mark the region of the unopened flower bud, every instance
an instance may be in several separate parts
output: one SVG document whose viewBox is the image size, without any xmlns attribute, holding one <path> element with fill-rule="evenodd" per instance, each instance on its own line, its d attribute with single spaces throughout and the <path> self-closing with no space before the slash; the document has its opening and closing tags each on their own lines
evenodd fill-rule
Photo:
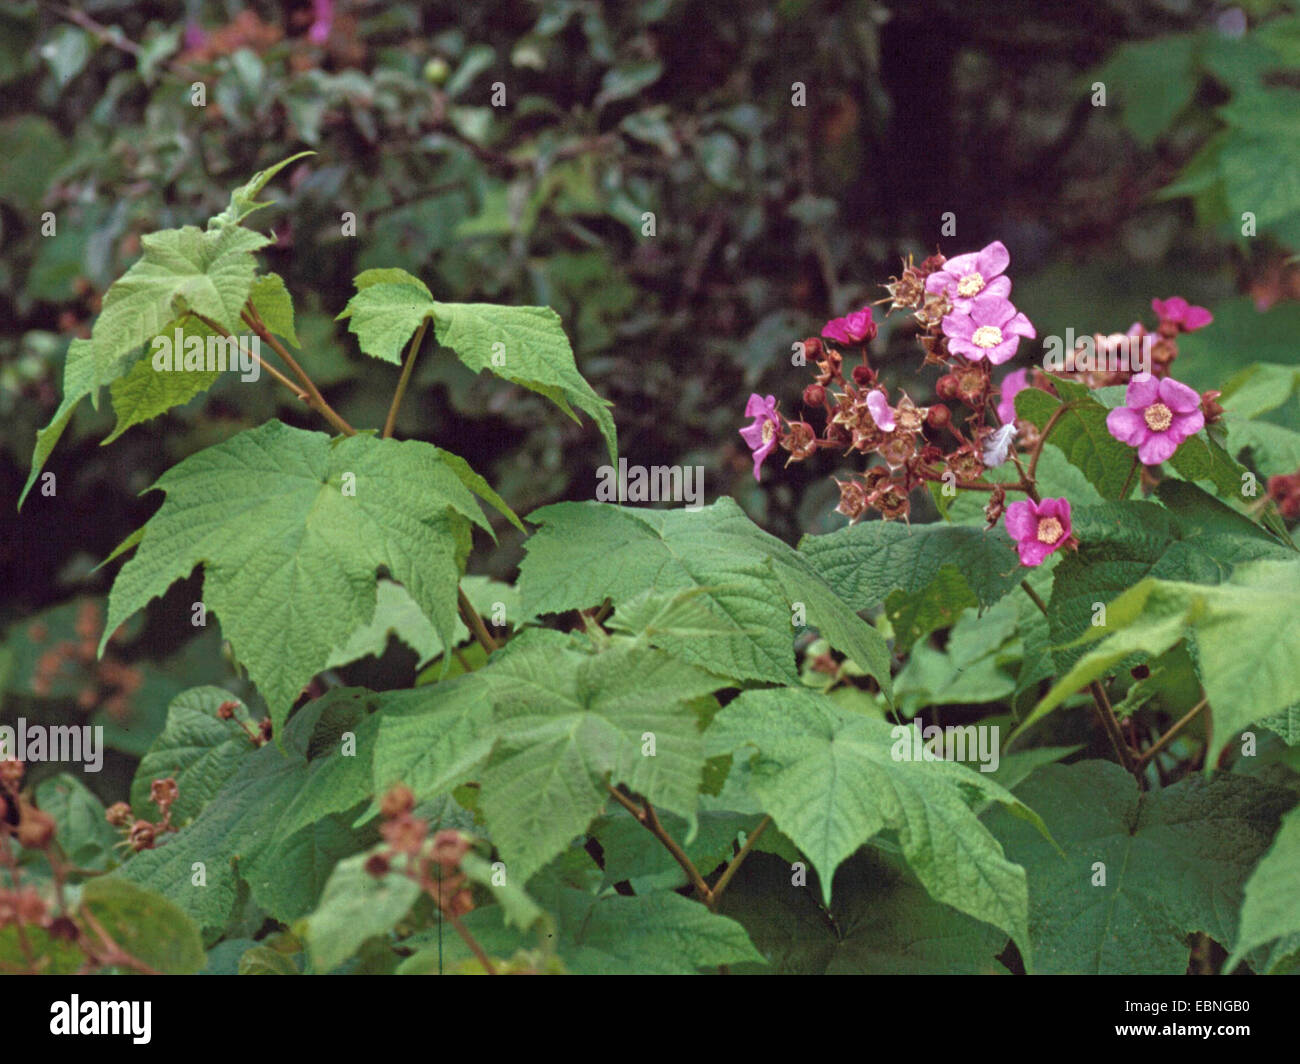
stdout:
<svg viewBox="0 0 1300 1064">
<path fill-rule="evenodd" d="M 132 826 L 128 835 L 128 841 L 132 849 L 136 852 L 154 848 L 156 832 L 155 825 L 145 820 L 137 820 Z"/>
<path fill-rule="evenodd" d="M 45 849 L 54 837 L 57 825 L 53 817 L 27 802 L 20 802 L 20 818 L 16 834 L 18 841 L 25 849 Z"/>
<path fill-rule="evenodd" d="M 391 867 L 388 858 L 381 854 L 373 854 L 366 861 L 364 867 L 366 873 L 375 878 L 383 878 L 389 871 Z"/>
<path fill-rule="evenodd" d="M 445 829 L 437 832 L 434 836 L 430 856 L 447 870 L 456 866 L 468 851 L 470 847 L 469 840 L 459 832 L 453 829 Z"/>
<path fill-rule="evenodd" d="M 1221 419 L 1224 413 L 1224 408 L 1218 401 L 1222 393 L 1217 390 L 1208 390 L 1202 394 L 1201 403 L 1204 419 L 1207 424 L 1216 422 Z"/>
<path fill-rule="evenodd" d="M 24 772 L 24 763 L 14 759 L 8 759 L 0 762 L 0 786 L 6 786 L 16 789 L 22 779 Z"/>
<path fill-rule="evenodd" d="M 803 402 L 805 406 L 814 407 L 822 407 L 825 401 L 826 393 L 824 386 L 817 384 L 810 384 L 804 389 L 803 396 Z"/>
<path fill-rule="evenodd" d="M 955 400 L 958 396 L 958 380 L 953 374 L 949 373 L 942 376 L 937 380 L 935 388 L 937 396 L 941 399 L 948 401 Z"/>
<path fill-rule="evenodd" d="M 936 430 L 946 429 L 951 424 L 951 411 L 946 405 L 937 404 L 929 408 L 926 418 L 927 425 Z"/>
<path fill-rule="evenodd" d="M 238 706 L 238 701 L 228 700 L 221 703 L 216 710 L 216 715 L 218 719 L 227 720 L 233 719 L 235 710 Z"/>
<path fill-rule="evenodd" d="M 868 388 L 874 385 L 876 378 L 875 373 L 868 367 L 864 365 L 859 365 L 852 368 L 852 378 L 855 384 L 862 388 Z"/>
<path fill-rule="evenodd" d="M 415 797 L 412 791 L 405 784 L 399 783 L 389 789 L 384 795 L 381 801 L 380 812 L 386 818 L 391 819 L 411 811 L 415 805 Z"/>
<path fill-rule="evenodd" d="M 106 819 L 109 824 L 118 827 L 127 827 L 131 822 L 132 814 L 130 805 L 122 800 L 110 805 L 106 811 Z"/>
</svg>

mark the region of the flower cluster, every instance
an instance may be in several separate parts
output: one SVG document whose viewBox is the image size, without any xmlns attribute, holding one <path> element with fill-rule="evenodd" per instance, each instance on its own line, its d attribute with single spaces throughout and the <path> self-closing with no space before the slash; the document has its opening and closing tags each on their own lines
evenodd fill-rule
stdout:
<svg viewBox="0 0 1300 1064">
<path fill-rule="evenodd" d="M 999 240 L 979 250 L 949 258 L 937 253 L 917 265 L 908 258 L 901 273 L 886 285 L 888 310 L 908 312 L 916 323 L 925 364 L 942 367 L 930 405 L 919 405 L 905 390 L 892 397 L 869 361 L 867 349 L 879 331 L 870 305 L 826 323 L 819 337 L 805 339 L 802 349 L 816 368 L 814 382 L 804 389 L 800 418 L 783 416 L 774 395 L 750 395 L 744 414 L 753 421 L 739 431 L 752 453 L 754 477 L 760 479 L 762 465 L 778 448 L 788 453 L 787 463 L 806 460 L 825 448 L 863 456 L 864 468 L 835 480 L 841 494 L 836 510 L 854 523 L 873 512 L 888 520 L 909 518 L 913 490 L 927 484 L 989 492 L 985 513 L 990 529 L 1005 515 L 1005 528 L 1025 566 L 1038 566 L 1055 551 L 1076 547 L 1067 499 L 1040 498 L 1033 475 L 1045 437 L 1036 424 L 1017 418 L 1016 396 L 1029 387 L 1055 394 L 1054 377 L 1039 369 L 1015 368 L 995 384 L 991 370 L 1015 357 L 1022 339 L 1036 339 L 1034 324 L 1011 301 L 1010 254 Z M 1126 404 L 1111 411 L 1106 424 L 1112 436 L 1136 449 L 1136 461 L 1152 467 L 1170 459 L 1181 443 L 1223 413 L 1214 391 L 1200 395 L 1169 375 L 1179 336 L 1211 324 L 1213 315 L 1179 297 L 1152 300 L 1159 325 L 1152 334 L 1137 322 L 1125 334 L 1087 336 L 1078 347 L 1091 353 L 1059 375 L 1096 387 L 1127 383 Z M 1150 352 L 1149 370 L 1114 368 L 1122 360 L 1104 357 L 1121 350 Z M 1014 462 L 1020 480 L 992 483 L 983 479 L 986 470 Z M 1024 493 L 1025 500 L 1007 504 L 1008 492 Z M 1031 455 L 1027 467 L 1021 463 L 1020 451 Z"/>
</svg>

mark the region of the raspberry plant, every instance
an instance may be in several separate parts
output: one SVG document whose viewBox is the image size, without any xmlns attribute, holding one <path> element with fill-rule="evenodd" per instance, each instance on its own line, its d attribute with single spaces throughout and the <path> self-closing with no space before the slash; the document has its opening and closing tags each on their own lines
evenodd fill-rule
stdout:
<svg viewBox="0 0 1300 1064">
<path fill-rule="evenodd" d="M 1300 700 L 1296 614 L 1300 559 L 1270 495 L 1255 498 L 1242 444 L 1281 368 L 1261 366 L 1200 397 L 1170 376 L 1180 334 L 1210 325 L 1203 309 L 1158 299 L 1154 372 L 1018 370 L 993 380 L 1035 328 L 1011 303 L 1006 247 L 906 264 L 884 301 L 917 320 L 923 364 L 941 368 L 931 406 L 888 394 L 866 352 L 877 331 L 870 307 L 836 320 L 804 344 L 818 371 L 791 420 L 774 397 L 751 396 L 742 433 L 760 467 L 781 448 L 796 462 L 830 450 L 861 464 L 838 482 L 847 528 L 790 545 L 760 529 L 726 496 L 697 511 L 561 501 L 520 517 L 464 458 L 417 439 L 393 439 L 396 414 L 424 346 L 589 416 L 618 463 L 614 418 L 580 374 L 557 314 L 547 308 L 445 303 L 404 269 L 366 269 L 340 314 L 363 354 L 401 368 L 383 425 L 357 429 L 327 401 L 295 336 L 292 293 L 256 257 L 272 238 L 246 225 L 264 186 L 298 155 L 254 176 L 209 223 L 145 236 L 140 259 L 108 290 L 91 336 L 68 349 L 62 406 L 37 438 L 26 498 L 79 402 L 107 387 L 118 422 L 109 439 L 204 393 L 222 371 L 184 360 L 160 369 L 155 355 L 249 334 L 266 346 L 265 386 L 291 389 L 325 431 L 266 421 L 183 458 L 157 481 L 162 506 L 107 559 L 120 564 L 103 619 L 93 605 L 34 622 L 8 644 L 10 664 L 46 695 L 74 669 L 134 692 L 142 680 L 117 658 L 139 614 L 178 581 L 202 573 L 196 617 L 215 616 L 240 677 L 172 694 L 164 722 L 141 748 L 131 791 L 107 808 L 70 772 L 34 780 L 20 759 L 0 762 L 0 964 L 12 971 L 262 972 L 1076 972 L 1289 971 L 1300 957 L 1294 762 Z M 383 650 L 391 633 L 416 651 L 422 668 L 409 690 L 341 684 L 338 670 Z M 466 575 L 476 535 L 493 537 L 495 520 L 528 535 L 516 586 Z M 49 646 L 53 624 L 75 624 L 75 639 Z M 910 524 L 918 503 L 935 506 L 939 521 Z"/>
</svg>

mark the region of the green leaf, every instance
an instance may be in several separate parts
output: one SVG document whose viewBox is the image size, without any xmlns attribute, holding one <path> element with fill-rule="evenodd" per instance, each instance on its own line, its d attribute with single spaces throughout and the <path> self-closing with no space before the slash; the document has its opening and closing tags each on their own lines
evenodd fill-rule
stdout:
<svg viewBox="0 0 1300 1064">
<path fill-rule="evenodd" d="M 1027 899 L 1024 871 L 1006 859 L 1000 846 L 967 804 L 968 790 L 1016 807 L 1022 815 L 1033 816 L 1016 798 L 982 774 L 950 761 L 911 760 L 913 727 L 893 728 L 886 722 L 843 711 L 829 698 L 803 690 L 746 691 L 719 712 L 709 729 L 709 754 L 733 753 L 755 746 L 750 786 L 782 831 L 807 855 L 821 878 L 825 904 L 830 904 L 833 872 L 856 850 L 884 829 L 896 830 L 906 860 L 932 897 L 1008 932 L 1028 958 Z"/>
<path fill-rule="evenodd" d="M 271 242 L 267 236 L 234 226 L 205 231 L 189 225 L 180 229 L 160 231 L 142 236 L 143 256 L 107 290 L 91 335 L 96 385 L 108 383 L 120 375 L 128 357 L 159 334 L 179 313 L 187 310 L 211 319 L 231 334 L 242 332 L 240 314 L 255 281 L 257 262 L 252 253 Z"/>
<path fill-rule="evenodd" d="M 1195 53 L 1198 36 L 1193 34 L 1176 34 L 1148 40 L 1127 42 L 1118 47 L 1088 81 L 1100 80 L 1121 106 L 1124 123 L 1141 143 L 1149 146 L 1165 131 L 1192 98 L 1200 79 L 1196 68 Z"/>
<path fill-rule="evenodd" d="M 1171 480 L 1161 484 L 1157 494 L 1164 507 L 1151 502 L 1109 503 L 1076 509 L 1072 515 L 1073 532 L 1080 542 L 1079 550 L 1065 556 L 1058 566 L 1049 604 L 1049 627 L 1058 671 L 1067 671 L 1084 652 L 1072 643 L 1085 632 L 1093 629 L 1099 608 L 1149 576 L 1211 584 L 1226 580 L 1237 563 L 1261 559 L 1294 557 L 1295 553 L 1240 513 L 1233 511 L 1190 483 Z"/>
<path fill-rule="evenodd" d="M 731 919 L 710 912 L 703 904 L 671 892 L 634 897 L 615 895 L 595 899 L 583 892 L 567 889 L 560 892 L 557 916 L 561 934 L 557 948 L 569 971 L 578 974 L 695 974 L 698 970 L 724 964 L 761 963 L 763 959 L 751 943 L 743 927 Z"/>
<path fill-rule="evenodd" d="M 421 893 L 419 884 L 394 870 L 375 878 L 364 867 L 372 854 L 362 853 L 339 862 L 328 879 L 318 907 L 300 925 L 315 971 L 325 974 L 335 969 L 355 953 L 367 939 L 389 933 L 396 924 L 404 918 Z"/>
<path fill-rule="evenodd" d="M 292 298 L 279 274 L 269 273 L 255 280 L 248 297 L 263 322 L 271 332 L 282 337 L 295 347 L 300 346 L 295 330 Z"/>
<path fill-rule="evenodd" d="M 1109 604 L 1106 627 L 1090 630 L 1084 640 L 1102 640 L 1061 677 L 1021 726 L 1026 729 L 1090 681 L 1101 678 L 1136 651 L 1154 657 L 1187 637 L 1191 640 L 1199 674 L 1214 720 L 1213 736 L 1205 760 L 1207 773 L 1212 769 L 1221 750 L 1246 726 L 1280 712 L 1300 700 L 1300 671 L 1293 666 L 1300 652 L 1300 628 L 1294 623 L 1300 587 L 1300 561 L 1263 561 L 1239 567 L 1228 582 L 1215 586 L 1146 579 Z"/>
<path fill-rule="evenodd" d="M 735 974 L 863 974 L 886 975 L 923 974 L 992 974 L 1006 971 L 994 959 L 1006 943 L 1006 935 L 932 899 L 899 857 L 869 846 L 848 859 L 836 873 L 830 910 L 824 909 L 813 889 L 793 885 L 790 863 L 765 852 L 751 854 L 722 897 L 719 912 L 742 923 L 769 966 L 743 966 Z"/>
<path fill-rule="evenodd" d="M 93 346 L 90 340 L 74 338 L 69 345 L 65 363 L 63 382 L 63 397 L 49 424 L 37 432 L 29 474 L 18 500 L 19 510 L 22 505 L 82 399 L 97 392 Z"/>
<path fill-rule="evenodd" d="M 82 868 L 105 870 L 116 858 L 113 848 L 119 840 L 118 834 L 105 818 L 105 807 L 98 797 L 90 791 L 80 779 L 70 773 L 65 772 L 45 779 L 36 787 L 36 806 L 54 818 L 58 826 L 57 839 L 66 860 Z"/>
<path fill-rule="evenodd" d="M 209 686 L 189 689 L 176 696 L 167 707 L 166 725 L 139 763 L 131 788 L 131 804 L 137 816 L 157 819 L 157 808 L 149 802 L 152 780 L 171 777 L 177 781 L 178 795 L 172 806 L 173 822 L 181 826 L 197 816 L 254 750 L 252 741 L 236 721 L 252 724 L 247 707 L 224 688 Z M 218 707 L 226 702 L 235 702 L 235 719 L 221 721 L 216 714 Z"/>
<path fill-rule="evenodd" d="M 208 229 L 212 229 L 237 226 L 245 217 L 269 204 L 256 202 L 256 198 L 267 184 L 283 169 L 299 159 L 316 154 L 311 151 L 303 151 L 295 154 L 268 168 L 258 172 L 246 183 L 233 191 L 229 205 L 224 211 L 209 220 Z"/>
<path fill-rule="evenodd" d="M 592 503 L 562 503 L 542 508 L 529 516 L 542 527 L 528 540 L 519 583 L 525 612 L 531 615 L 594 606 L 609 597 L 616 607 L 649 591 L 672 593 L 700 590 L 699 600 L 728 633 L 704 641 L 662 633 L 655 641 L 670 653 L 701 667 L 735 679 L 796 683 L 793 650 L 796 604 L 804 604 L 807 623 L 818 627 L 838 648 L 846 651 L 889 692 L 889 661 L 883 638 L 835 595 L 804 557 L 754 525 L 730 498 L 698 510 L 652 510 Z"/>
<path fill-rule="evenodd" d="M 1017 795 L 1044 816 L 1066 859 L 1029 828 L 998 812 L 989 822 L 1011 858 L 1022 864 L 1029 877 L 1030 931 L 1039 973 L 1184 974 L 1188 961 L 1187 935 L 1202 931 L 1226 946 L 1236 938 L 1236 914 L 1247 876 L 1272 836 L 1280 814 L 1294 798 L 1248 778 L 1221 774 L 1208 783 L 1195 776 L 1158 791 L 1141 793 L 1134 778 L 1112 762 L 1088 761 L 1068 766 L 1052 765 L 1039 769 L 1017 788 Z M 1105 883 L 1101 883 L 1098 862 L 1104 865 Z"/>
<path fill-rule="evenodd" d="M 221 618 L 222 629 L 270 707 L 278 731 L 298 693 L 358 628 L 371 622 L 376 608 L 375 576 L 382 566 L 407 588 L 446 643 L 455 639 L 457 587 L 468 548 L 469 521 L 488 528 L 476 501 L 439 449 L 419 441 L 395 441 L 360 435 L 338 440 L 271 421 L 185 459 L 156 481 L 168 498 L 147 525 L 137 551 L 117 575 L 111 595 L 107 633 L 201 563 L 204 567 L 204 603 Z"/>
<path fill-rule="evenodd" d="M 148 352 L 136 361 L 128 372 L 111 383 L 110 394 L 118 420 L 112 432 L 103 442 L 104 446 L 111 443 L 132 426 L 149 420 L 176 406 L 183 405 L 212 386 L 222 373 L 217 369 L 184 369 L 180 364 L 182 349 L 177 351 L 173 343 L 173 354 L 176 364 L 168 370 L 156 370 Z M 183 320 L 170 323 L 160 334 L 171 342 L 178 331 L 185 338 L 196 337 L 203 343 L 218 334 L 192 316 L 186 316 Z"/>
<path fill-rule="evenodd" d="M 400 365 L 403 349 L 423 320 L 432 320 L 439 344 L 451 348 L 463 363 L 475 372 L 486 370 L 546 397 L 577 422 L 572 406 L 582 409 L 597 422 L 606 442 L 611 462 L 617 462 L 616 432 L 608 403 L 596 394 L 577 369 L 574 354 L 557 313 L 548 307 L 513 307 L 490 304 L 441 303 L 433 300 L 428 288 L 416 278 L 399 270 L 367 270 L 356 279 L 358 291 L 339 316 L 356 336 L 363 353 Z"/>
<path fill-rule="evenodd" d="M 374 793 L 381 794 L 397 783 L 405 783 L 420 801 L 442 794 L 471 779 L 490 753 L 495 737 L 491 698 L 481 671 L 408 691 L 385 693 L 373 763 Z"/>
<path fill-rule="evenodd" d="M 1063 406 L 1047 442 L 1062 452 L 1071 464 L 1083 472 L 1104 498 L 1118 500 L 1137 482 L 1137 475 L 1132 475 L 1135 450 L 1111 436 L 1106 426 L 1108 408 L 1083 386 L 1058 378 L 1052 379 L 1062 398 L 1057 398 L 1038 388 L 1026 388 L 1016 396 L 1015 404 L 1018 416 L 1031 422 L 1041 431 Z"/>
<path fill-rule="evenodd" d="M 696 714 L 688 702 L 720 687 L 718 678 L 654 650 L 624 646 L 593 655 L 542 648 L 497 660 L 479 674 L 492 691 L 498 740 L 481 775 L 481 806 L 493 840 L 515 880 L 522 884 L 588 826 L 610 800 L 606 785 L 622 783 L 656 805 L 692 817 L 704 767 L 703 745 Z"/>
<path fill-rule="evenodd" d="M 204 968 L 207 960 L 198 928 L 185 912 L 157 893 L 121 879 L 97 876 L 83 887 L 80 907 L 90 914 L 122 950 L 159 973 L 176 975 L 195 974 Z"/>
<path fill-rule="evenodd" d="M 978 606 L 977 601 L 961 571 L 955 565 L 947 564 L 940 568 L 934 580 L 918 593 L 909 593 L 900 589 L 892 591 L 885 600 L 885 612 L 895 633 L 895 652 L 901 655 L 910 651 L 916 642 L 937 629 L 950 627 L 967 607 Z"/>
<path fill-rule="evenodd" d="M 1229 973 L 1251 950 L 1281 937 L 1300 933 L 1300 896 L 1295 887 L 1300 880 L 1300 810 L 1292 810 L 1283 820 L 1270 849 L 1262 857 L 1245 884 L 1244 900 L 1240 913 L 1240 930 L 1233 947 L 1233 953 L 1222 969 Z"/>
<path fill-rule="evenodd" d="M 245 757 L 235 772 L 192 822 L 175 834 L 163 834 L 157 847 L 137 854 L 112 875 L 155 889 L 179 906 L 208 932 L 224 928 L 246 882 L 255 902 L 277 919 L 292 920 L 310 910 L 334 863 L 370 843 L 343 830 L 337 822 L 323 821 L 280 841 L 279 823 L 310 776 L 307 754 L 326 705 L 320 698 L 299 710 L 285 728 L 282 747 L 269 743 Z"/>
<path fill-rule="evenodd" d="M 874 521 L 857 524 L 827 535 L 802 537 L 798 551 L 810 561 L 814 570 L 854 609 L 868 609 L 884 604 L 891 592 L 898 590 L 918 601 L 916 608 L 940 608 L 939 594 L 957 593 L 949 575 L 939 576 L 946 567 L 958 570 L 980 606 L 988 607 L 1017 586 L 1024 576 L 1009 537 L 1001 528 L 992 530 L 943 524 L 908 526 L 894 522 Z"/>
</svg>

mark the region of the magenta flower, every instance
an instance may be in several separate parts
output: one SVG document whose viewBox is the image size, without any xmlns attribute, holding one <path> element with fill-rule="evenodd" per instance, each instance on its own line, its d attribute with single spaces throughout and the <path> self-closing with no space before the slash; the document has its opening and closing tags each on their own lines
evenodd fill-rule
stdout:
<svg viewBox="0 0 1300 1064">
<path fill-rule="evenodd" d="M 776 400 L 772 394 L 764 398 L 755 393 L 749 397 L 745 410 L 745 416 L 754 418 L 753 424 L 738 431 L 753 453 L 755 479 L 759 481 L 761 465 L 768 455 L 777 447 L 779 435 L 780 424 L 776 409 Z"/>
<path fill-rule="evenodd" d="M 881 391 L 873 390 L 868 394 L 866 402 L 869 412 L 877 427 L 884 432 L 891 432 L 896 429 L 895 415 Z"/>
<path fill-rule="evenodd" d="M 821 335 L 841 344 L 852 345 L 870 341 L 876 337 L 878 327 L 874 321 L 871 308 L 867 306 L 856 312 L 827 322 L 821 331 Z"/>
<path fill-rule="evenodd" d="M 1184 439 L 1200 430 L 1205 424 L 1198 393 L 1186 385 L 1169 378 L 1156 379 L 1149 373 L 1140 373 L 1131 378 L 1126 391 L 1126 406 L 1114 409 L 1107 415 L 1107 427 L 1111 435 L 1122 442 L 1138 448 L 1138 458 L 1145 465 L 1157 465 L 1169 459 Z"/>
<path fill-rule="evenodd" d="M 1209 310 L 1203 307 L 1190 305 L 1182 297 L 1172 297 L 1166 300 L 1153 299 L 1152 306 L 1162 325 L 1168 323 L 1177 326 L 1179 331 L 1188 332 L 1197 330 L 1212 323 L 1214 317 Z"/>
<path fill-rule="evenodd" d="M 1000 396 L 997 408 L 997 413 L 1003 425 L 1015 423 L 1016 413 L 1014 403 L 1015 397 L 1028 386 L 1027 381 L 1028 370 L 1023 368 L 1013 371 L 1003 378 L 1000 387 Z"/>
<path fill-rule="evenodd" d="M 1005 300 L 1011 292 L 1011 280 L 1003 275 L 1010 261 L 1009 252 L 1000 241 L 995 241 L 980 251 L 956 256 L 946 261 L 941 269 L 926 278 L 926 290 L 933 293 L 941 292 L 946 295 L 954 309 L 966 313 L 976 298 L 997 297 Z"/>
<path fill-rule="evenodd" d="M 314 20 L 308 30 L 307 36 L 312 43 L 319 45 L 324 44 L 328 39 L 331 31 L 334 13 L 333 0 L 313 0 Z"/>
<path fill-rule="evenodd" d="M 970 313 L 953 312 L 943 318 L 942 327 L 950 351 L 975 362 L 987 358 L 993 365 L 1000 365 L 1015 356 L 1020 337 L 1035 338 L 1036 332 L 1026 316 L 1019 311 L 1006 299 L 995 294 L 970 302 Z"/>
<path fill-rule="evenodd" d="M 1029 500 L 1012 503 L 1005 510 L 1006 531 L 1015 540 L 1021 564 L 1030 567 L 1036 567 L 1068 540 L 1071 534 L 1071 506 L 1066 498 L 1045 498 L 1039 504 Z"/>
</svg>

